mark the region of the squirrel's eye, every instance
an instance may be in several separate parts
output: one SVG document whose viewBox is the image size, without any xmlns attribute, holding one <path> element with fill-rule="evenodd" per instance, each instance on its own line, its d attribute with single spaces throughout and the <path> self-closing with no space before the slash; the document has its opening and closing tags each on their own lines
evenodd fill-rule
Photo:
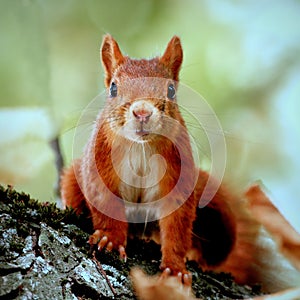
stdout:
<svg viewBox="0 0 300 300">
<path fill-rule="evenodd" d="M 173 84 L 169 84 L 167 92 L 167 95 L 168 99 L 173 100 L 174 100 L 176 93 L 176 92 L 175 88 Z"/>
<path fill-rule="evenodd" d="M 116 97 L 117 95 L 117 86 L 113 81 L 110 86 L 110 97 Z"/>
</svg>

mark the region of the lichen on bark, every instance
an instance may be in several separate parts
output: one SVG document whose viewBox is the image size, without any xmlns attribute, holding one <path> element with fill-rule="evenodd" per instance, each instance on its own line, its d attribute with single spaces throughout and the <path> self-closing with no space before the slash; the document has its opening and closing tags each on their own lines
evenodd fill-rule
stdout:
<svg viewBox="0 0 300 300">
<path fill-rule="evenodd" d="M 150 275 L 158 273 L 160 261 L 160 247 L 153 242 L 147 243 L 137 239 L 128 241 L 127 252 L 128 258 L 126 262 L 120 260 L 117 253 L 104 251 L 100 253 L 91 252 L 87 241 L 92 229 L 91 220 L 85 215 L 77 216 L 73 210 L 62 210 L 49 202 L 42 203 L 33 199 L 28 195 L 14 191 L 11 187 L 5 188 L 0 185 L 0 280 L 1 284 L 0 299 L 135 299 L 134 292 L 128 275 L 131 268 L 135 266 L 139 266 Z M 202 272 L 194 263 L 188 263 L 188 267 L 193 275 L 193 289 L 196 296 L 206 299 L 214 299 L 247 298 L 261 293 L 258 287 L 253 288 L 236 285 L 229 274 L 216 274 L 212 272 Z"/>
</svg>

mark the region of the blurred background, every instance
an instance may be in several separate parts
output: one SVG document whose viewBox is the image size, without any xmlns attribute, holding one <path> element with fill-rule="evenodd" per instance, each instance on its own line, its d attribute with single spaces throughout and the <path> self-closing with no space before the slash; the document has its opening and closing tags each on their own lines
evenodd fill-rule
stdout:
<svg viewBox="0 0 300 300">
<path fill-rule="evenodd" d="M 184 50 L 184 61 L 181 73 L 181 82 L 190 87 L 203 96 L 216 112 L 226 135 L 227 149 L 227 165 L 225 179 L 238 187 L 244 188 L 259 179 L 269 191 L 272 199 L 294 226 L 300 231 L 300 160 L 299 156 L 300 134 L 299 114 L 300 108 L 300 1 L 246 0 L 242 1 L 190 0 L 150 0 L 146 1 L 132 0 L 63 0 L 0 0 L 0 36 L 1 40 L 0 55 L 0 183 L 14 185 L 18 190 L 22 190 L 43 201 L 57 201 L 54 190 L 57 179 L 54 153 L 49 143 L 58 136 L 65 164 L 69 165 L 72 158 L 72 142 L 77 121 L 82 111 L 96 95 L 103 91 L 103 73 L 99 57 L 99 49 L 103 34 L 110 33 L 115 37 L 124 53 L 136 58 L 149 57 L 161 54 L 170 38 L 175 34 L 181 37 Z"/>
</svg>

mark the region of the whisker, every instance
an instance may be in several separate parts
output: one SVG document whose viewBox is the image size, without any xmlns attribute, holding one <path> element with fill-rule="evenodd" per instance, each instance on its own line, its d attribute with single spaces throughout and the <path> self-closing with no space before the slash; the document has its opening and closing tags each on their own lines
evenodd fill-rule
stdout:
<svg viewBox="0 0 300 300">
<path fill-rule="evenodd" d="M 146 229 L 148 221 L 149 211 L 148 209 L 146 212 L 144 226 L 142 234 L 143 239 L 145 236 Z"/>
<path fill-rule="evenodd" d="M 199 239 L 199 240 L 208 242 L 209 240 L 202 237 L 201 237 L 193 232 L 192 231 L 192 235 Z"/>
<path fill-rule="evenodd" d="M 246 138 L 237 134 L 231 133 L 230 131 L 226 130 L 221 130 L 205 125 L 200 126 L 192 122 L 186 121 L 186 124 L 188 128 L 189 132 L 190 132 L 191 129 L 203 131 L 201 132 L 206 133 L 212 134 L 218 136 L 224 136 L 226 140 L 233 140 L 237 141 L 252 144 L 263 145 L 266 143 L 263 141 L 257 141 L 251 140 L 248 138 Z"/>
<path fill-rule="evenodd" d="M 67 128 L 61 132 L 61 134 L 65 134 L 77 128 L 82 127 L 87 125 L 91 125 L 91 128 L 94 122 L 94 119 L 93 121 L 89 121 L 78 123 L 75 125 Z"/>
<path fill-rule="evenodd" d="M 186 114 L 193 115 L 202 116 L 206 116 L 223 115 L 221 114 L 214 113 L 208 112 L 206 113 L 200 110 L 199 106 L 195 106 L 191 105 L 185 106 L 181 105 L 180 108 L 181 113 L 182 115 Z"/>
<path fill-rule="evenodd" d="M 195 147 L 196 145 L 198 152 L 199 150 L 201 154 L 209 161 L 211 161 L 211 159 L 209 155 L 206 153 L 210 152 L 208 151 L 204 148 L 202 143 L 199 142 L 201 141 L 198 141 L 194 135 L 190 133 L 191 137 L 192 136 L 194 143 L 195 141 Z"/>
<path fill-rule="evenodd" d="M 204 133 L 210 133 L 221 136 L 224 135 L 229 135 L 229 132 L 223 131 L 224 130 L 219 130 L 215 128 L 204 125 L 203 126 L 199 126 L 193 123 L 186 122 L 187 127 L 193 129 L 197 129 L 203 132 Z"/>
</svg>

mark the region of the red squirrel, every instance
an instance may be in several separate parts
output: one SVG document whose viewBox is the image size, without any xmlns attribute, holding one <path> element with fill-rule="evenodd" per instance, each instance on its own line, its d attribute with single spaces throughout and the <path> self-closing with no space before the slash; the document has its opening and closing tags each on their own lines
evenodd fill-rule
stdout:
<svg viewBox="0 0 300 300">
<path fill-rule="evenodd" d="M 183 58 L 183 53 L 180 40 L 176 35 L 170 40 L 162 56 L 149 59 L 133 59 L 123 55 L 116 41 L 109 35 L 105 35 L 101 47 L 101 58 L 105 73 L 106 102 L 95 123 L 93 131 L 82 156 L 63 172 L 61 179 L 61 192 L 64 205 L 76 209 L 79 214 L 84 208 L 88 208 L 93 224 L 94 232 L 89 239 L 90 245 L 97 245 L 99 251 L 105 248 L 109 250 L 116 249 L 122 258 L 126 258 L 126 243 L 128 235 L 128 222 L 157 221 L 151 237 L 161 245 L 161 267 L 163 277 L 176 276 L 185 284 L 189 285 L 191 278 L 185 266 L 186 259 L 196 259 L 203 268 L 232 273 L 237 282 L 249 284 L 259 282 L 257 267 L 253 262 L 257 260 L 254 242 L 258 237 L 259 224 L 250 216 L 245 203 L 242 199 L 229 193 L 222 185 L 204 209 L 198 210 L 199 201 L 209 177 L 208 173 L 199 169 L 194 162 L 189 134 L 177 103 L 177 93 L 179 73 Z"/>
</svg>

